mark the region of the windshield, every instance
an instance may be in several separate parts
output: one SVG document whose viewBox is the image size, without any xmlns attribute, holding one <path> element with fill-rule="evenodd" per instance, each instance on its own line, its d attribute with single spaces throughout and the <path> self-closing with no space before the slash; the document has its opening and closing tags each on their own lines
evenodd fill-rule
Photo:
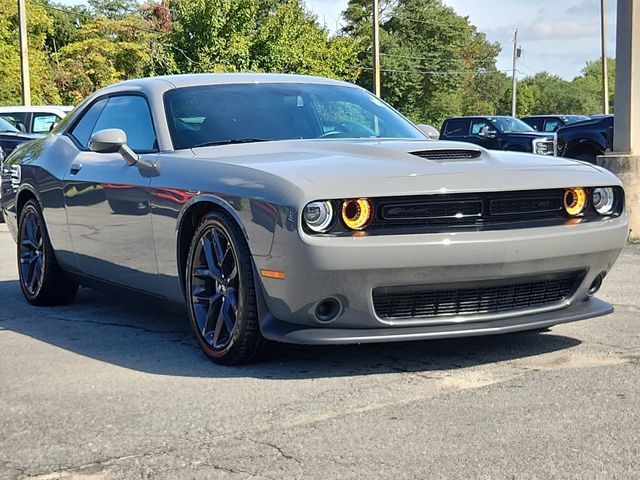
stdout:
<svg viewBox="0 0 640 480">
<path fill-rule="evenodd" d="M 490 120 L 496 127 L 500 131 L 504 133 L 536 132 L 533 128 L 525 123 L 519 119 L 512 117 L 491 117 Z"/>
<path fill-rule="evenodd" d="M 199 146 L 277 140 L 302 139 L 357 138 L 381 137 L 390 138 L 424 139 L 423 135 L 408 121 L 373 95 L 360 88 L 333 85 L 286 83 L 211 85 L 181 88 L 169 91 L 165 95 L 165 108 L 170 131 L 175 149 L 193 148 Z"/>
<path fill-rule="evenodd" d="M 0 118 L 0 132 L 10 132 L 19 133 L 19 130 L 17 129 L 4 119 Z"/>
</svg>

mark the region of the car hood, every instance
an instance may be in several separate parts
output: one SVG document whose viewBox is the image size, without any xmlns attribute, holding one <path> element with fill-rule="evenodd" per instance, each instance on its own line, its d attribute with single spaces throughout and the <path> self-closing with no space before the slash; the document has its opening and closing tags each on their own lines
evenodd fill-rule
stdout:
<svg viewBox="0 0 640 480">
<path fill-rule="evenodd" d="M 396 195 L 555 188 L 573 186 L 620 185 L 618 178 L 598 167 L 570 159 L 513 152 L 490 151 L 469 143 L 420 140 L 387 140 L 366 139 L 362 140 L 305 140 L 281 141 L 199 148 L 193 150 L 194 156 L 252 169 L 284 179 L 299 188 L 306 198 L 333 198 L 365 196 Z M 414 153 L 436 150 L 471 150 L 481 153 L 477 158 L 460 160 L 428 160 Z"/>
<path fill-rule="evenodd" d="M 27 141 L 42 138 L 42 135 L 24 133 L 20 132 L 0 132 L 0 138 L 13 140 L 20 141 Z"/>
<path fill-rule="evenodd" d="M 538 138 L 554 138 L 554 132 L 509 132 L 504 134 L 512 138 L 527 138 L 532 140 Z"/>
</svg>

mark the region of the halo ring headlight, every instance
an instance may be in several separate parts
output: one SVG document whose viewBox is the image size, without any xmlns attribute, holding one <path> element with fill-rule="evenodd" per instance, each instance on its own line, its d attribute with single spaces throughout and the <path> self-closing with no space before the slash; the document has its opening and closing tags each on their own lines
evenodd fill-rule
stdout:
<svg viewBox="0 0 640 480">
<path fill-rule="evenodd" d="M 607 187 L 595 188 L 591 195 L 591 202 L 594 209 L 599 215 L 604 216 L 610 215 L 614 213 L 615 201 L 615 194 L 613 188 Z"/>
<path fill-rule="evenodd" d="M 362 230 L 370 224 L 373 214 L 373 208 L 370 200 L 366 198 L 359 198 L 357 199 L 349 199 L 344 201 L 342 207 L 342 220 L 347 227 L 352 230 Z"/>
<path fill-rule="evenodd" d="M 330 228 L 333 222 L 334 214 L 333 208 L 331 202 L 327 201 L 318 201 L 316 202 L 312 202 L 306 205 L 303 211 L 303 220 L 308 228 L 314 232 L 319 233 L 324 233 Z"/>
<path fill-rule="evenodd" d="M 575 187 L 565 190 L 563 200 L 564 208 L 567 214 L 571 216 L 578 216 L 583 213 L 587 205 L 587 193 L 582 187 Z"/>
</svg>

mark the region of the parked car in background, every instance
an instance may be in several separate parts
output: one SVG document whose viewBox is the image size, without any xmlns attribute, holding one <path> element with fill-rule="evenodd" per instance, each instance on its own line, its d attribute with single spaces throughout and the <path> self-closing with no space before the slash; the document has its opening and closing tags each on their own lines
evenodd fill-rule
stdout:
<svg viewBox="0 0 640 480">
<path fill-rule="evenodd" d="M 15 127 L 0 117 L 0 148 L 1 146 L 5 159 L 13 151 L 15 147 L 23 143 L 40 137 L 42 135 L 28 134 L 20 131 Z"/>
<path fill-rule="evenodd" d="M 2 171 L 2 165 L 7 156 L 19 145 L 26 142 L 41 137 L 38 135 L 32 135 L 23 133 L 1 118 L 0 119 L 0 174 Z M 3 222 L 3 216 L 0 210 L 0 223 Z M 0 190 L 0 199 L 2 194 Z"/>
<path fill-rule="evenodd" d="M 559 128 L 566 125 L 589 120 L 590 117 L 582 115 L 535 115 L 521 118 L 522 121 L 526 123 L 538 132 L 544 132 L 553 133 Z"/>
<path fill-rule="evenodd" d="M 572 158 L 595 163 L 596 157 L 605 153 L 613 149 L 613 139 L 614 115 L 599 115 L 587 121 L 574 124 L 563 127 L 557 130 L 558 155 L 565 157 Z"/>
<path fill-rule="evenodd" d="M 440 140 L 448 140 L 474 143 L 488 149 L 497 150 L 503 150 L 533 153 L 543 155 L 556 155 L 555 135 L 537 132 L 531 127 L 517 118 L 505 116 L 478 116 L 476 117 L 455 117 L 445 120 L 440 131 Z"/>
<path fill-rule="evenodd" d="M 613 307 L 593 297 L 624 245 L 628 232 L 622 183 L 609 171 L 571 160 L 488 150 L 466 143 L 428 140 L 418 128 L 362 87 L 336 80 L 294 75 L 242 74 L 203 74 L 129 80 L 96 92 L 47 136 L 23 146 L 6 160 L 2 181 L 2 205 L 10 231 L 18 246 L 20 287 L 26 299 L 37 306 L 72 302 L 79 285 L 120 287 L 185 304 L 193 331 L 202 350 L 216 362 L 231 364 L 252 361 L 264 350 L 267 340 L 307 344 L 340 344 L 444 338 L 533 330 L 610 313 Z"/>
<path fill-rule="evenodd" d="M 67 114 L 74 109 L 70 106 L 5 106 L 0 108 L 0 117 L 8 122 L 21 131 L 27 133 L 44 134 L 48 134 L 52 127 L 54 125 L 64 118 Z"/>
</svg>

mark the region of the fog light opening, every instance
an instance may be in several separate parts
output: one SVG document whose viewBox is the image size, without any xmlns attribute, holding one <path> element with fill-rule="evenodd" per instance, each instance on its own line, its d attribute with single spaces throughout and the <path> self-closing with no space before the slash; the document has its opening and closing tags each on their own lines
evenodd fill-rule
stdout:
<svg viewBox="0 0 640 480">
<path fill-rule="evenodd" d="M 595 278 L 589 288 L 587 292 L 588 296 L 592 296 L 601 288 L 604 277 L 604 273 L 599 273 Z"/>
<path fill-rule="evenodd" d="M 318 322 L 327 323 L 335 320 L 340 313 L 341 309 L 341 304 L 337 299 L 333 298 L 328 298 L 318 303 L 315 309 L 315 316 Z"/>
</svg>

